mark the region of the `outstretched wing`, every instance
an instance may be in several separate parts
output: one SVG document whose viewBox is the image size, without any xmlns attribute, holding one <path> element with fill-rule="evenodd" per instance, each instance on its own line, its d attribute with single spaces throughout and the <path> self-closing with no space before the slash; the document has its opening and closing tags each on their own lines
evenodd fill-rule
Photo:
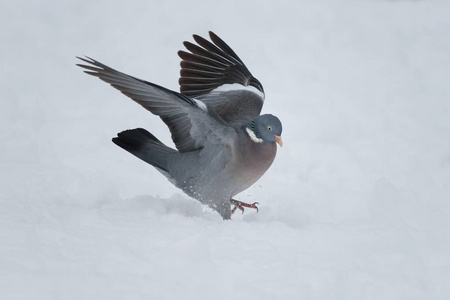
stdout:
<svg viewBox="0 0 450 300">
<path fill-rule="evenodd" d="M 213 32 L 209 32 L 211 42 L 197 35 L 192 36 L 197 43 L 183 42 L 186 48 L 190 52 L 180 51 L 177 53 L 182 59 L 180 77 L 179 81 L 181 94 L 182 93 L 190 97 L 194 97 L 202 101 L 208 108 L 213 110 L 226 122 L 230 124 L 246 122 L 251 120 L 260 114 L 265 97 L 263 88 L 261 84 L 250 72 L 243 62 L 227 44 Z"/>
<path fill-rule="evenodd" d="M 135 101 L 154 114 L 159 116 L 164 121 L 171 131 L 173 141 L 180 152 L 185 152 L 197 150 L 203 148 L 205 143 L 210 143 L 217 144 L 231 142 L 226 138 L 230 139 L 236 134 L 235 131 L 221 124 L 221 120 L 216 118 L 210 114 L 201 102 L 192 99 L 185 95 L 172 91 L 157 85 L 128 75 L 115 70 L 91 58 L 83 58 L 77 57 L 81 60 L 90 65 L 76 64 L 86 70 L 85 73 L 95 76 L 108 83 Z"/>
</svg>

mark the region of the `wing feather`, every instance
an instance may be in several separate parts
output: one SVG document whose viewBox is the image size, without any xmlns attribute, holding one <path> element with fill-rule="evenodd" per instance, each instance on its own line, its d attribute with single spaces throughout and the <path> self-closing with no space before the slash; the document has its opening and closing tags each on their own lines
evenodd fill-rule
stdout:
<svg viewBox="0 0 450 300">
<path fill-rule="evenodd" d="M 225 84 L 232 84 L 236 83 L 242 85 L 243 87 L 252 86 L 260 91 L 260 95 L 264 95 L 264 91 L 260 82 L 254 78 L 246 66 L 233 50 L 221 39 L 213 32 L 209 32 L 212 42 L 209 41 L 197 35 L 193 35 L 194 39 L 198 45 L 188 42 L 183 42 L 186 49 L 191 52 L 179 51 L 178 54 L 182 60 L 181 65 L 180 89 L 182 93 L 194 97 L 205 95 L 205 92 L 200 92 L 195 88 L 189 85 L 191 78 L 194 77 L 214 79 L 215 85 L 210 85 L 204 90 L 208 93 Z M 193 71 L 193 70 L 204 71 L 209 71 L 214 74 L 211 74 Z M 188 72 L 189 76 L 186 76 L 186 71 Z M 263 96 L 260 101 L 264 101 Z"/>
<path fill-rule="evenodd" d="M 220 38 L 212 32 L 209 32 L 211 42 L 197 35 L 192 35 L 197 44 L 189 42 L 184 42 L 184 45 L 189 52 L 179 50 L 178 54 L 182 59 L 179 83 L 181 93 L 199 99 L 207 106 L 208 110 L 213 110 L 224 120 L 230 125 L 235 126 L 239 126 L 258 116 L 262 108 L 264 99 L 264 91 L 261 84 L 250 72 L 243 62 L 231 48 Z"/>
<path fill-rule="evenodd" d="M 89 65 L 79 64 L 77 65 L 87 70 L 84 73 L 97 77 L 110 84 L 115 88 L 141 105 L 152 113 L 159 116 L 166 124 L 171 132 L 173 141 L 180 152 L 187 152 L 202 149 L 206 143 L 221 144 L 226 144 L 231 142 L 236 132 L 222 123 L 223 121 L 217 115 L 209 113 L 199 106 L 198 102 L 185 95 L 172 91 L 157 85 L 128 75 L 111 68 L 91 58 L 78 58 Z"/>
</svg>

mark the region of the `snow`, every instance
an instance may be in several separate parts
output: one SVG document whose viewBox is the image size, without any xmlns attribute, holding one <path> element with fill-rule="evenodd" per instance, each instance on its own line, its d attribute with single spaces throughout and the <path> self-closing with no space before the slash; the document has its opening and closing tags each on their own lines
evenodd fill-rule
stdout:
<svg viewBox="0 0 450 300">
<path fill-rule="evenodd" d="M 0 178 L 0 299 L 450 299 L 450 285 L 450 74 L 450 3 L 442 1 L 300 1 L 296 3 L 283 1 L 222 1 L 218 2 L 148 1 L 16 1 L 4 2 L 0 11 L 1 25 Z M 176 53 L 194 32 L 203 36 L 211 29 L 229 43 L 264 86 L 266 97 L 263 113 L 272 113 L 283 121 L 283 144 L 272 167 L 259 182 L 238 197 L 242 202 L 260 202 L 260 213 L 249 210 L 224 222 L 217 214 L 184 195 L 154 169 L 111 143 L 111 138 L 124 129 L 144 127 L 168 144 L 172 144 L 164 123 L 104 83 L 85 74 L 75 66 L 75 56 L 88 55 L 116 69 L 175 90 L 178 86 L 179 60 Z"/>
</svg>

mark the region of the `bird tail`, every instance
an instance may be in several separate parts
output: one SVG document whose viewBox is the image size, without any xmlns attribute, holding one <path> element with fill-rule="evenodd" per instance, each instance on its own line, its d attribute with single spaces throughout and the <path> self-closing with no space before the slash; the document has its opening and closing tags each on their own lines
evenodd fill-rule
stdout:
<svg viewBox="0 0 450 300">
<path fill-rule="evenodd" d="M 141 128 L 126 130 L 117 134 L 119 135 L 111 140 L 115 143 L 115 144 L 139 158 L 155 167 L 162 173 L 171 180 L 172 179 L 168 168 L 168 158 L 178 152 L 177 151 L 165 145 L 149 132 Z"/>
</svg>

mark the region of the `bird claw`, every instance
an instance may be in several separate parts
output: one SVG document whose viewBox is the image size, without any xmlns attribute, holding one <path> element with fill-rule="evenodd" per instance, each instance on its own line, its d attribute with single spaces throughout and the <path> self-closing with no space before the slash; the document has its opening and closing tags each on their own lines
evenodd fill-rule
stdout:
<svg viewBox="0 0 450 300">
<path fill-rule="evenodd" d="M 255 206 L 260 204 L 257 202 L 253 202 L 255 203 L 250 204 L 232 199 L 231 198 L 231 203 L 235 205 L 233 209 L 232 210 L 232 214 L 234 214 L 234 213 L 237 209 L 241 210 L 242 214 L 244 213 L 244 207 L 256 209 L 256 210 L 258 214 L 259 210 L 257 206 Z"/>
</svg>

